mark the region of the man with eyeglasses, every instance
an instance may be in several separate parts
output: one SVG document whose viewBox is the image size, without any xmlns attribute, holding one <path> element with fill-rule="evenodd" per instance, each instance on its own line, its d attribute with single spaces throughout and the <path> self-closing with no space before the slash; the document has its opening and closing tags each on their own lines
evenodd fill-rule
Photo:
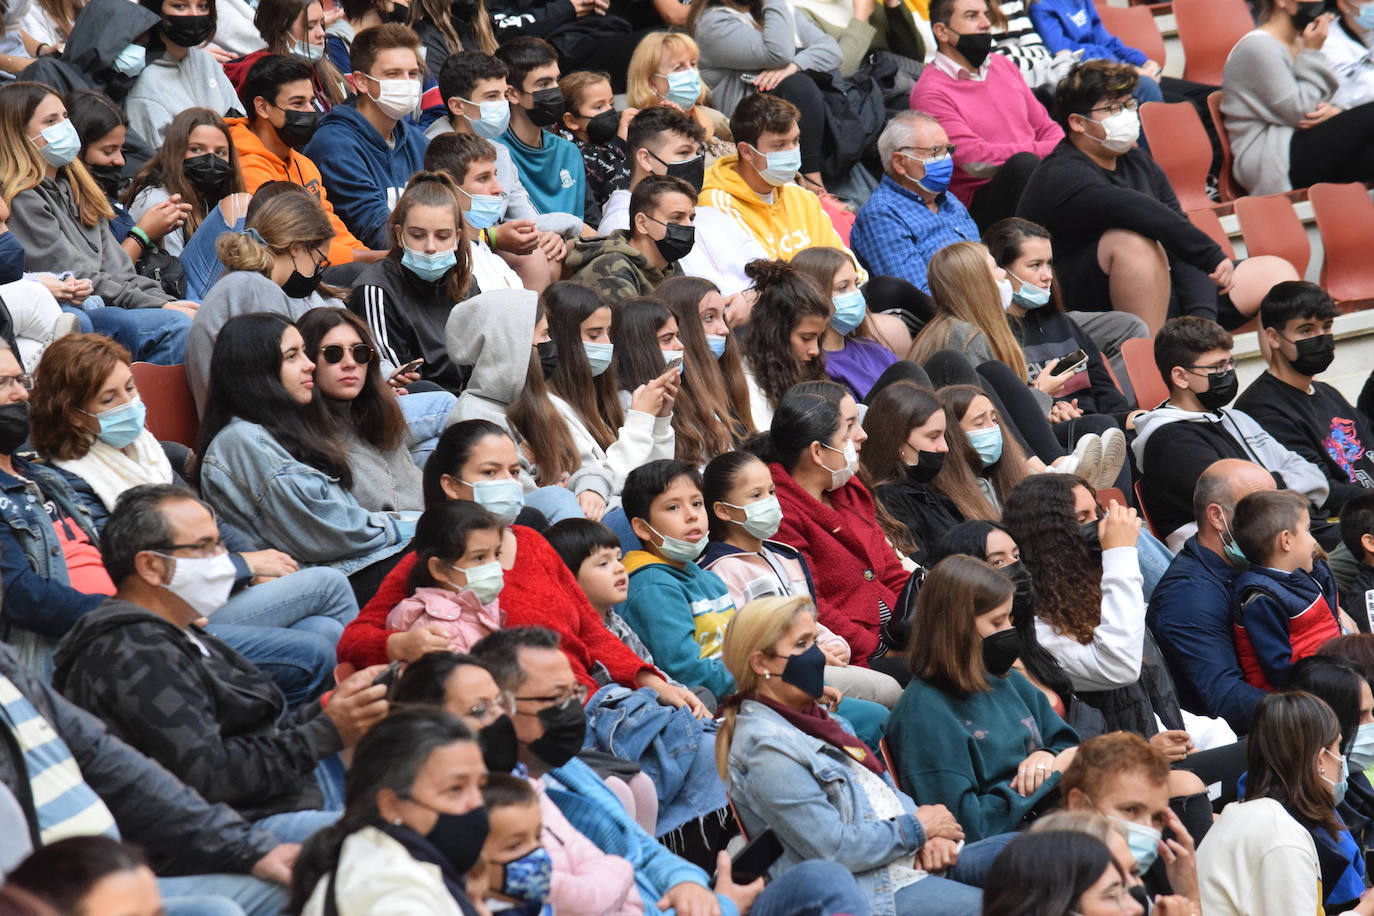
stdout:
<svg viewBox="0 0 1374 916">
<path fill-rule="evenodd" d="M 1181 317 L 1167 321 L 1154 339 L 1155 363 L 1169 387 L 1169 401 L 1136 419 L 1137 438 L 1132 446 L 1141 477 L 1145 513 L 1157 533 L 1167 533 L 1166 544 L 1176 553 L 1196 531 L 1191 500 L 1199 478 L 1214 461 L 1227 458 L 1251 461 L 1273 473 L 1277 486 L 1301 492 L 1315 509 L 1326 504 L 1330 486 L 1320 469 L 1273 439 L 1248 413 L 1226 407 L 1238 394 L 1232 335 L 1215 322 L 1202 317 Z M 1313 534 L 1328 550 L 1340 540 L 1334 525 L 1314 526 Z"/>
<path fill-rule="evenodd" d="M 958 241 L 979 241 L 979 229 L 962 202 L 948 190 L 953 173 L 955 148 L 938 120 L 915 110 L 896 115 L 886 126 L 878 139 L 878 149 L 885 173 L 880 184 L 860 210 L 851 233 L 851 243 L 856 254 L 876 274 L 900 277 L 928 294 L 927 265 L 937 251 Z"/>
<path fill-rule="evenodd" d="M 1015 214 L 1044 226 L 1053 234 L 1055 264 L 1066 309 L 1093 312 L 1113 309 L 1135 314 L 1155 333 L 1170 315 L 1197 315 L 1237 327 L 1257 311 L 1262 297 L 1275 283 L 1299 278 L 1293 267 L 1281 258 L 1266 255 L 1233 262 L 1209 235 L 1197 227 L 1184 214 L 1166 176 L 1148 153 L 1137 147 L 1141 126 L 1132 94 L 1139 78 L 1134 66 L 1093 59 L 1078 65 L 1056 89 L 1055 115 L 1067 136 L 1035 170 Z"/>
</svg>

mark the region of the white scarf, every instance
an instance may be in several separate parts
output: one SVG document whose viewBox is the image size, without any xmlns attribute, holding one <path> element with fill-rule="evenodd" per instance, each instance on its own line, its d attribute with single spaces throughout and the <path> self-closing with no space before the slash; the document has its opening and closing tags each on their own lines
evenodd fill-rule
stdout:
<svg viewBox="0 0 1374 916">
<path fill-rule="evenodd" d="M 156 437 L 145 428 L 135 441 L 123 449 L 117 449 L 97 439 L 85 456 L 77 459 L 53 460 L 53 464 L 80 477 L 88 483 L 107 510 L 112 510 L 119 496 L 128 489 L 143 484 L 169 484 L 173 482 L 172 467 Z"/>
</svg>

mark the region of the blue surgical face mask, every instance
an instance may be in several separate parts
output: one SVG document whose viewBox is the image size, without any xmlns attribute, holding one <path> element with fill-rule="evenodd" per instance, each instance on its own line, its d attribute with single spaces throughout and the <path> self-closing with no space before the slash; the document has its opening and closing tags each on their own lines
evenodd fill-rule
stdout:
<svg viewBox="0 0 1374 916">
<path fill-rule="evenodd" d="M 1358 772 L 1362 772 L 1374 765 L 1374 723 L 1366 723 L 1359 726 L 1355 737 L 1347 756 L 1348 763 Z"/>
<path fill-rule="evenodd" d="M 703 536 L 694 542 L 663 535 L 646 522 L 646 524 L 653 533 L 662 539 L 662 545 L 656 545 L 659 551 L 665 558 L 678 562 L 686 563 L 695 561 L 707 547 L 708 538 Z"/>
<path fill-rule="evenodd" d="M 986 428 L 971 430 L 966 433 L 971 444 L 982 460 L 982 466 L 986 468 L 997 462 L 1001 458 L 1003 447 L 1003 437 L 1001 428 L 996 426 Z"/>
<path fill-rule="evenodd" d="M 946 156 L 940 159 L 930 160 L 924 160 L 919 157 L 904 153 L 907 158 L 922 162 L 925 172 L 924 176 L 915 183 L 923 189 L 932 194 L 938 194 L 944 192 L 948 187 L 953 175 L 954 164 L 952 157 Z"/>
<path fill-rule="evenodd" d="M 146 49 L 139 45 L 131 43 L 118 53 L 112 65 L 115 70 L 132 78 L 138 76 L 144 68 L 146 63 Z"/>
<path fill-rule="evenodd" d="M 855 329 L 863 321 L 867 311 L 864 294 L 857 288 L 846 293 L 833 297 L 834 312 L 830 320 L 831 326 L 841 334 L 846 335 Z"/>
<path fill-rule="evenodd" d="M 456 265 L 456 255 L 454 249 L 429 254 L 415 251 L 406 246 L 401 261 L 402 265 L 408 269 L 418 277 L 429 282 L 437 281 Z"/>
<path fill-rule="evenodd" d="M 476 120 L 465 115 L 475 134 L 485 139 L 494 139 L 504 133 L 509 125 L 510 113 L 509 103 L 504 100 L 474 102 L 460 97 L 460 102 L 478 107 L 480 115 Z"/>
<path fill-rule="evenodd" d="M 491 195 L 471 194 L 459 185 L 458 190 L 470 199 L 471 205 L 464 215 L 468 222 L 477 229 L 485 229 L 495 224 L 499 219 L 504 211 L 505 203 L 502 197 L 497 195 Z"/>
<path fill-rule="evenodd" d="M 1344 799 L 1348 788 L 1348 763 L 1346 758 L 1333 754 L 1328 750 L 1324 748 L 1321 753 L 1326 756 L 1340 761 L 1338 778 L 1334 780 L 1321 773 L 1320 778 L 1330 784 L 1335 805 L 1340 805 Z"/>
<path fill-rule="evenodd" d="M 70 164 L 76 157 L 80 150 L 81 142 L 78 134 L 70 119 L 65 118 L 61 121 L 45 128 L 40 132 L 40 136 L 46 140 L 46 145 L 39 149 L 40 155 L 48 164 L 60 168 Z M 30 137 L 30 142 L 36 142 L 39 137 Z"/>
<path fill-rule="evenodd" d="M 756 154 L 764 155 L 766 162 L 765 168 L 760 170 L 760 174 L 768 184 L 777 187 L 784 185 L 792 181 L 801 167 L 801 155 L 799 146 L 791 149 L 762 154 L 755 148 L 751 146 Z"/>
<path fill-rule="evenodd" d="M 491 512 L 504 525 L 510 525 L 524 508 L 524 491 L 519 479 L 509 479 L 473 482 L 461 481 L 472 488 L 474 502 Z"/>
<path fill-rule="evenodd" d="M 716 359 L 719 360 L 722 356 L 725 350 L 727 341 L 727 335 L 718 335 L 706 334 L 705 337 L 709 348 Z"/>
<path fill-rule="evenodd" d="M 99 421 L 100 427 L 98 438 L 103 442 L 115 448 L 123 448 L 134 442 L 143 433 L 146 416 L 146 408 L 140 398 L 136 397 L 129 402 L 92 415 Z"/>
<path fill-rule="evenodd" d="M 1369 30 L 1374 30 L 1374 3 L 1364 3 L 1358 7 L 1355 18 L 1358 25 L 1362 28 Z"/>
<path fill-rule="evenodd" d="M 26 253 L 22 244 L 12 232 L 7 231 L 0 235 L 0 284 L 16 281 L 23 277 Z"/>
<path fill-rule="evenodd" d="M 1148 870 L 1157 858 L 1158 852 L 1158 845 L 1162 838 L 1161 832 L 1153 828 L 1117 817 L 1108 815 L 1109 819 L 1124 828 L 1129 849 L 1142 874 Z"/>
<path fill-rule="evenodd" d="M 600 376 L 610 365 L 613 357 L 614 347 L 612 343 L 591 342 L 583 340 L 582 344 L 593 376 Z"/>
<path fill-rule="evenodd" d="M 1047 305 L 1050 300 L 1050 287 L 1041 288 L 1017 276 L 1022 285 L 1013 298 L 1015 303 L 1028 310 L 1033 310 Z"/>
<path fill-rule="evenodd" d="M 661 97 L 678 106 L 685 112 L 690 110 L 696 105 L 702 90 L 702 84 L 698 68 L 663 74 L 655 74 L 664 78 L 668 85 L 668 93 Z"/>
<path fill-rule="evenodd" d="M 319 60 L 323 55 L 324 51 L 324 47 L 323 43 L 318 45 L 307 42 L 292 40 L 289 50 L 293 55 L 313 61 Z"/>
</svg>

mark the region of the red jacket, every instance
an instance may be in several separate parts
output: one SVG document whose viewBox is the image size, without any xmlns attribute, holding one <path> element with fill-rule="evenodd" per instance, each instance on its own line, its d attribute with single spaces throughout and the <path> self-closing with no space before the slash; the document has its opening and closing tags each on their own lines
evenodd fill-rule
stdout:
<svg viewBox="0 0 1374 916">
<path fill-rule="evenodd" d="M 814 571 L 819 621 L 850 642 L 852 664 L 867 666 L 870 655 L 877 649 L 880 625 L 879 601 L 884 601 L 896 616 L 904 612 L 898 606 L 899 597 L 909 577 L 878 526 L 872 494 L 856 479 L 828 495 L 834 508 L 824 505 L 799 486 L 779 463 L 768 464 L 784 514 L 776 539 L 799 550 Z"/>
<path fill-rule="evenodd" d="M 507 572 L 499 600 L 508 627 L 541 626 L 559 632 L 562 647 L 579 681 L 593 691 L 598 687 L 589 673 L 600 660 L 615 681 L 634 690 L 639 671 L 656 672 L 607 629 L 556 552 L 535 530 L 519 525 L 510 527 L 517 541 L 515 566 Z M 387 663 L 386 641 L 392 632 L 386 628 L 386 618 L 391 609 L 410 594 L 405 586 L 416 559 L 412 551 L 386 577 L 377 592 L 345 630 L 337 647 L 338 661 L 361 667 Z"/>
</svg>

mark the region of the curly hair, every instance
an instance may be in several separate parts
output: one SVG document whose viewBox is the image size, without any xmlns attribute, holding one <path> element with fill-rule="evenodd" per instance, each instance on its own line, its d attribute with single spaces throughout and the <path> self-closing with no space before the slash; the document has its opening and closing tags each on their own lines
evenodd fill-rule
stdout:
<svg viewBox="0 0 1374 916">
<path fill-rule="evenodd" d="M 808 317 L 819 317 L 828 322 L 833 312 L 833 305 L 828 297 L 822 297 L 811 282 L 785 261 L 758 259 L 745 266 L 746 275 L 753 281 L 758 297 L 751 311 L 749 323 L 738 330 L 736 335 L 750 370 L 771 405 L 776 406 L 786 391 L 799 382 L 825 379 L 823 350 L 807 364 L 799 362 L 793 352 L 791 336 L 801 321 Z"/>
<path fill-rule="evenodd" d="M 1081 538 L 1074 510 L 1074 488 L 1082 487 L 1094 493 L 1090 484 L 1078 476 L 1061 474 L 1042 474 L 1028 477 L 1011 492 L 1004 508 L 1004 522 L 1020 548 L 1021 560 L 1030 572 L 1038 600 L 1037 614 L 1057 632 L 1072 637 L 1085 646 L 1092 641 L 1094 631 L 1101 619 L 1100 567 L 1095 567 Z"/>
</svg>

